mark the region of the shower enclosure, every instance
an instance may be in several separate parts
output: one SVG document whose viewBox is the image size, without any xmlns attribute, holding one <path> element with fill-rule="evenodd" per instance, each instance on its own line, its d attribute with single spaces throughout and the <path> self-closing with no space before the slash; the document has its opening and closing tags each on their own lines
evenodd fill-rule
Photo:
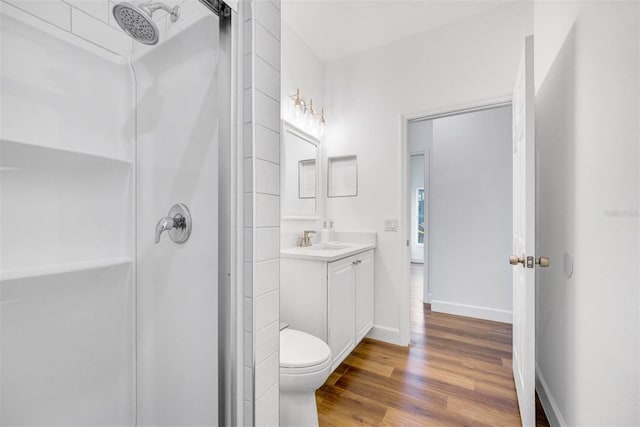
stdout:
<svg viewBox="0 0 640 427">
<path fill-rule="evenodd" d="M 154 46 L 136 42 L 118 26 L 112 11 L 117 2 L 106 0 L 0 0 L 1 79 L 0 132 L 0 425 L 102 425 L 107 426 L 218 425 L 225 404 L 224 370 L 230 356 L 219 343 L 229 338 L 230 313 L 222 299 L 228 299 L 231 261 L 230 230 L 234 226 L 226 204 L 232 191 L 229 164 L 233 154 L 233 95 L 231 73 L 236 13 L 220 1 L 168 0 L 168 7 L 179 6 L 179 18 L 159 9 L 152 16 L 159 40 Z M 169 210 L 181 203 L 186 210 Z M 191 235 L 179 234 L 190 225 Z M 192 220 L 185 224 L 187 210 Z"/>
</svg>

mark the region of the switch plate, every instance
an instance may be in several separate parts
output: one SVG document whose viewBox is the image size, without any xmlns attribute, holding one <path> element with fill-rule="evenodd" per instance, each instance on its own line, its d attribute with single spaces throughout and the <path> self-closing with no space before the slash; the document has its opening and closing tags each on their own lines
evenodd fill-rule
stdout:
<svg viewBox="0 0 640 427">
<path fill-rule="evenodd" d="M 396 232 L 397 230 L 397 220 L 395 219 L 386 219 L 384 225 L 384 229 L 385 231 L 389 231 Z"/>
</svg>

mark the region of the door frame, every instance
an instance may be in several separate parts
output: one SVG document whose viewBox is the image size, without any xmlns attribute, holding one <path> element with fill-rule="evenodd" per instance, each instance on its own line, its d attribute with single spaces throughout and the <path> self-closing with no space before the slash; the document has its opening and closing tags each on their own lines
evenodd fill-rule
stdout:
<svg viewBox="0 0 640 427">
<path fill-rule="evenodd" d="M 401 280 L 401 294 L 399 345 L 410 345 L 410 309 L 411 305 L 410 280 L 411 258 L 411 210 L 409 204 L 411 200 L 409 185 L 410 181 L 410 162 L 411 152 L 408 146 L 408 126 L 410 122 L 436 119 L 511 105 L 512 101 L 512 92 L 467 103 L 441 106 L 414 113 L 402 114 L 400 118 L 400 141 L 401 163 L 400 167 L 401 175 L 399 192 L 400 196 L 400 214 L 399 229 L 401 238 L 399 240 L 403 266 Z M 429 185 L 431 178 L 432 152 L 428 153 L 429 165 L 425 165 L 425 175 Z M 431 255 L 430 241 L 428 239 L 425 245 L 425 266 L 429 267 Z M 425 211 L 426 229 L 430 227 L 430 203 Z M 429 277 L 427 277 L 427 286 L 425 286 L 425 301 L 430 294 L 429 284 Z M 426 275 L 430 276 L 430 268 Z M 425 151 L 425 160 L 428 155 Z"/>
</svg>

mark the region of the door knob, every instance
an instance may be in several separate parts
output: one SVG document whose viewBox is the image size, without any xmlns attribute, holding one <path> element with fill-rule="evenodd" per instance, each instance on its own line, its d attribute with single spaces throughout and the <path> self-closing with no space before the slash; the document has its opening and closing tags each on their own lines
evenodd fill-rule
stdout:
<svg viewBox="0 0 640 427">
<path fill-rule="evenodd" d="M 536 259 L 536 264 L 537 264 L 541 267 L 548 267 L 550 264 L 550 258 L 548 257 L 542 256 Z"/>
<path fill-rule="evenodd" d="M 519 263 L 525 264 L 525 257 L 523 256 L 520 257 L 513 255 L 509 257 L 509 263 L 514 266 L 519 264 Z"/>
</svg>

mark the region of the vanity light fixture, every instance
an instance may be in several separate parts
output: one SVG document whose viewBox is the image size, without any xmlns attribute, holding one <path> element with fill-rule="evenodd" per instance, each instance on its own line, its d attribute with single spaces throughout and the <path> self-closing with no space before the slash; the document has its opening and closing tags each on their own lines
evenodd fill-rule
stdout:
<svg viewBox="0 0 640 427">
<path fill-rule="evenodd" d="M 294 108 L 296 119 L 300 119 L 300 118 L 303 114 L 306 108 L 304 100 L 301 98 L 300 94 L 300 90 L 299 87 L 296 91 L 296 93 L 293 98 L 294 98 Z"/>
<path fill-rule="evenodd" d="M 306 110 L 306 115 L 311 118 L 315 113 L 314 109 L 313 108 L 313 101 L 314 100 L 310 99 L 308 108 Z"/>
<path fill-rule="evenodd" d="M 313 101 L 314 100 L 310 99 L 308 108 L 307 109 L 305 113 L 305 121 L 312 133 L 315 133 L 315 123 L 314 118 L 315 112 L 313 108 Z"/>
<path fill-rule="evenodd" d="M 298 87 L 295 94 L 291 96 L 293 104 L 293 119 L 296 125 L 300 126 L 309 132 L 320 136 L 320 138 L 323 134 L 325 124 L 324 109 L 321 109 L 321 113 L 316 112 L 313 107 L 313 100 L 310 98 L 308 105 L 301 95 L 300 89 Z M 314 117 L 316 116 L 321 116 L 318 118 Z"/>
<path fill-rule="evenodd" d="M 325 123 L 324 110 L 322 107 L 319 122 L 319 132 L 321 137 L 323 136 Z"/>
</svg>

